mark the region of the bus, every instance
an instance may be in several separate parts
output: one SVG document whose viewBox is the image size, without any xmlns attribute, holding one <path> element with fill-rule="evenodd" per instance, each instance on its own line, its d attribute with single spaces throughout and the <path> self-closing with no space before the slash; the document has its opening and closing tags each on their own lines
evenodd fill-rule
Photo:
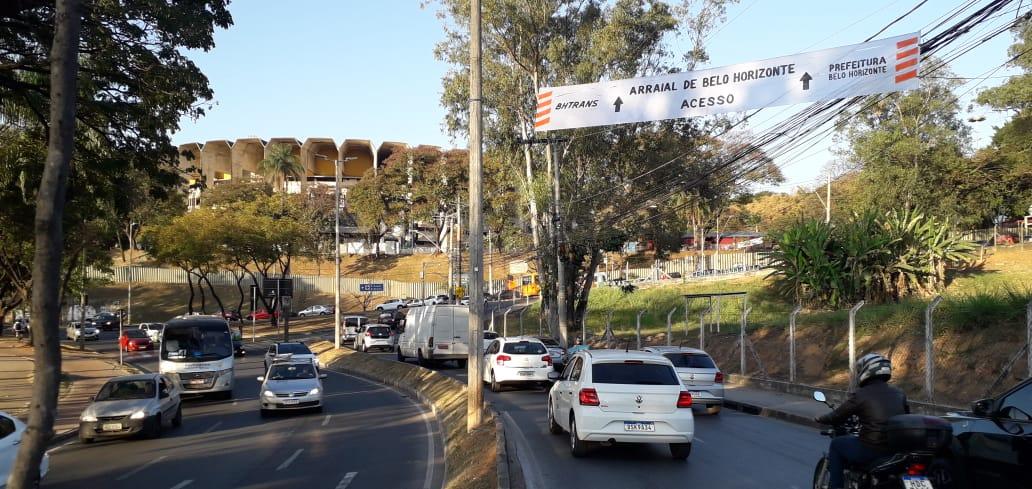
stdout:
<svg viewBox="0 0 1032 489">
<path fill-rule="evenodd" d="M 183 394 L 210 394 L 223 399 L 231 399 L 234 385 L 234 349 L 230 327 L 227 321 L 221 318 L 209 316 L 179 316 L 166 323 L 160 337 L 159 371 L 180 385 Z"/>
<path fill-rule="evenodd" d="M 527 272 L 528 273 L 512 274 L 509 275 L 506 282 L 506 288 L 516 294 L 523 297 L 529 297 L 540 296 L 541 290 L 537 273 Z"/>
</svg>

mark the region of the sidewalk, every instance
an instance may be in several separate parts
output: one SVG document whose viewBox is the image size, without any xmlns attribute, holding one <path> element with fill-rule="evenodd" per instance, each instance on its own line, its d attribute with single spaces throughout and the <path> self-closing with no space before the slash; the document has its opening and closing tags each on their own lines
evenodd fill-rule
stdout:
<svg viewBox="0 0 1032 489">
<path fill-rule="evenodd" d="M 813 421 L 814 417 L 831 412 L 827 406 L 810 398 L 806 397 L 743 386 L 728 386 L 725 391 L 725 407 L 752 414 L 775 418 L 816 428 L 822 426 Z"/>
<path fill-rule="evenodd" d="M 95 395 L 102 385 L 111 377 L 136 373 L 130 366 L 121 367 L 115 362 L 103 359 L 96 352 L 72 350 L 62 347 L 62 378 L 59 390 L 58 408 L 54 426 L 55 440 L 72 435 L 78 427 L 78 420 L 82 411 L 89 403 L 89 397 Z M 26 343 L 5 337 L 0 339 L 0 409 L 23 419 L 27 416 L 32 394 L 33 376 L 32 348 Z"/>
</svg>

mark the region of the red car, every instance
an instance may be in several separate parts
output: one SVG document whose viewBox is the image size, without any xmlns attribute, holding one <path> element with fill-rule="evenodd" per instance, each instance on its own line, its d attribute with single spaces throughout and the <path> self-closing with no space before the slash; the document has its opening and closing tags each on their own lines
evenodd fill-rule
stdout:
<svg viewBox="0 0 1032 489">
<path fill-rule="evenodd" d="M 145 331 L 137 329 L 132 329 L 130 330 L 125 330 L 119 340 L 119 345 L 122 350 L 127 352 L 132 351 L 153 350 L 155 346 Z"/>
<path fill-rule="evenodd" d="M 270 313 L 264 309 L 260 309 L 248 315 L 247 314 L 246 319 L 249 320 L 266 320 L 271 317 Z M 278 311 L 274 313 L 278 319 L 279 315 Z"/>
</svg>

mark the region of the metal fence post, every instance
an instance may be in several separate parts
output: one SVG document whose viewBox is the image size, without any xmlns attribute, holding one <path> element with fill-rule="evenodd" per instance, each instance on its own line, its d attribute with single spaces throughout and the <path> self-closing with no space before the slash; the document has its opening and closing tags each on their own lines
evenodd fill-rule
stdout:
<svg viewBox="0 0 1032 489">
<path fill-rule="evenodd" d="M 507 319 L 510 312 L 512 311 L 513 307 L 509 307 L 503 314 L 503 337 L 507 337 L 508 336 L 507 331 Z"/>
<path fill-rule="evenodd" d="M 929 304 L 926 308 L 925 315 L 925 392 L 928 402 L 933 402 L 934 389 L 933 385 L 934 381 L 934 372 L 933 329 L 933 315 L 935 308 L 939 305 L 943 298 L 942 296 L 936 296 Z"/>
<path fill-rule="evenodd" d="M 796 356 L 795 333 L 797 316 L 801 311 L 801 305 L 797 305 L 790 314 L 789 323 L 789 381 L 793 384 L 796 380 Z"/>
<path fill-rule="evenodd" d="M 614 311 L 610 310 L 607 315 L 606 321 L 605 330 L 603 334 L 603 338 L 607 340 L 611 339 L 615 336 L 611 328 L 611 319 Z"/>
<path fill-rule="evenodd" d="M 699 330 L 700 350 L 705 350 L 705 318 L 708 313 L 712 310 L 712 303 L 709 308 L 700 311 L 699 322 Z"/>
<path fill-rule="evenodd" d="M 865 304 L 865 300 L 860 300 L 857 304 L 852 307 L 849 312 L 848 335 L 849 364 L 850 382 L 850 387 L 852 388 L 856 386 L 855 358 L 855 317 L 858 310 Z"/>
<path fill-rule="evenodd" d="M 519 323 L 520 335 L 522 336 L 524 331 L 523 322 L 523 316 L 525 312 L 530 308 L 526 307 L 522 309 L 521 308 L 519 315 Z M 540 316 L 539 318 L 539 335 L 540 333 Z"/>
<path fill-rule="evenodd" d="M 636 331 L 637 349 L 640 350 L 641 348 L 641 317 L 647 310 L 642 310 L 638 312 L 636 319 Z"/>
<path fill-rule="evenodd" d="M 743 310 L 741 317 L 740 336 L 740 373 L 744 376 L 746 373 L 746 356 L 745 352 L 746 346 L 746 337 L 747 317 L 751 310 L 751 308 L 747 308 Z"/>
<path fill-rule="evenodd" d="M 672 316 L 677 309 L 677 307 L 673 307 L 668 314 L 667 318 L 666 343 L 669 347 L 672 343 Z"/>
</svg>

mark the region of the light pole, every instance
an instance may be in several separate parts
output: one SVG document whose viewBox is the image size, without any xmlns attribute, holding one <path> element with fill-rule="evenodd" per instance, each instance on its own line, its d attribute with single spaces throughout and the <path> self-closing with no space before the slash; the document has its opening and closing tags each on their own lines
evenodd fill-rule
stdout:
<svg viewBox="0 0 1032 489">
<path fill-rule="evenodd" d="M 341 163 L 357 159 L 357 157 L 346 157 L 343 159 L 334 159 L 334 176 L 335 180 L 334 191 L 334 215 L 335 219 L 334 236 L 334 256 L 335 270 L 334 293 L 335 298 L 334 307 L 334 319 L 335 323 L 334 332 L 334 339 L 335 349 L 341 349 L 341 315 L 340 311 L 341 305 L 341 285 L 340 281 L 341 271 L 340 248 L 340 214 L 341 200 L 340 196 L 341 178 Z M 314 157 L 319 159 L 328 160 L 329 158 L 323 155 L 315 153 Z"/>
<path fill-rule="evenodd" d="M 131 222 L 129 232 L 129 260 L 127 282 L 127 307 L 126 322 L 132 325 L 132 311 L 132 293 L 133 273 L 134 231 L 138 224 L 134 222 Z"/>
</svg>

